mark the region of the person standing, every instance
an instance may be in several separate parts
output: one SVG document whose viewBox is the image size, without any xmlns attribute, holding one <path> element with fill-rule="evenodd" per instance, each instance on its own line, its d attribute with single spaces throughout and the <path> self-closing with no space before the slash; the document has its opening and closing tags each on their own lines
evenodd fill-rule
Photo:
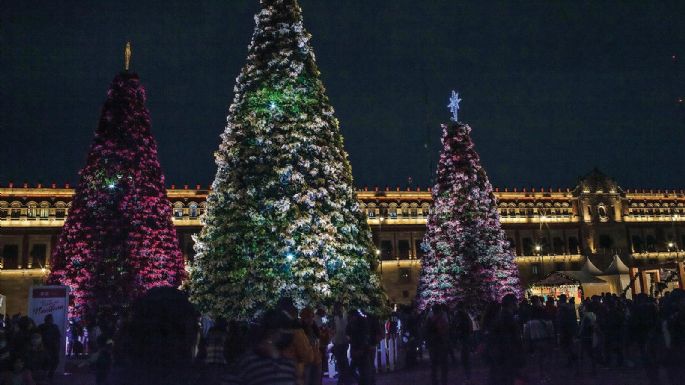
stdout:
<svg viewBox="0 0 685 385">
<path fill-rule="evenodd" d="M 449 333 L 449 323 L 447 315 L 442 304 L 433 304 L 431 312 L 426 322 L 426 332 L 425 334 L 429 352 L 431 365 L 431 379 L 433 385 L 447 385 L 448 365 Z M 438 370 L 440 373 L 440 381 L 438 381 Z"/>
<path fill-rule="evenodd" d="M 488 344 L 490 370 L 489 384 L 494 385 L 513 385 L 519 376 L 519 369 L 525 365 L 525 357 L 522 340 L 521 325 L 516 315 L 517 305 L 517 297 L 513 294 L 507 294 L 502 300 L 501 307 L 496 318 L 491 325 L 489 322 Z"/>
<path fill-rule="evenodd" d="M 315 321 L 315 315 L 313 310 L 306 306 L 300 313 L 301 325 L 312 349 L 313 355 L 313 359 L 311 363 L 304 366 L 304 385 L 320 385 L 322 381 L 321 360 L 319 346 L 320 334 L 319 329 Z"/>
<path fill-rule="evenodd" d="M 284 356 L 283 352 L 291 346 L 293 336 L 290 330 L 282 328 L 282 317 L 277 310 L 271 310 L 266 313 L 259 324 L 253 329 L 254 345 L 238 361 L 235 370 L 227 372 L 220 384 L 225 385 L 263 384 L 276 385 L 297 385 L 295 363 L 293 359 Z"/>
<path fill-rule="evenodd" d="M 369 360 L 369 342 L 371 339 L 371 331 L 367 316 L 362 314 L 359 310 L 350 310 L 348 313 L 348 323 L 346 332 L 349 338 L 350 343 L 351 361 L 350 365 L 352 374 L 357 373 L 358 385 L 370 385 L 371 379 Z"/>
<path fill-rule="evenodd" d="M 52 381 L 56 369 L 59 363 L 59 355 L 61 338 L 61 334 L 58 327 L 54 322 L 53 315 L 49 314 L 44 317 L 44 323 L 39 326 L 39 330 L 41 335 L 44 347 L 48 355 L 49 360 L 48 377 Z"/>
<path fill-rule="evenodd" d="M 283 357 L 293 360 L 295 364 L 298 385 L 303 385 L 305 382 L 305 367 L 314 361 L 314 353 L 307 337 L 298 319 L 298 311 L 292 299 L 288 297 L 283 297 L 279 300 L 277 308 L 280 312 L 280 326 L 284 331 L 292 336 L 291 342 L 282 352 Z"/>
<path fill-rule="evenodd" d="M 459 302 L 457 305 L 455 316 L 457 339 L 460 349 L 460 357 L 466 380 L 470 382 L 471 376 L 470 354 L 473 346 L 473 322 L 463 302 Z"/>
<path fill-rule="evenodd" d="M 26 363 L 26 367 L 31 371 L 33 378 L 37 385 L 43 385 L 49 383 L 48 374 L 51 364 L 50 357 L 43 344 L 41 335 L 37 330 L 30 336 L 30 342 L 24 351 L 24 362 Z"/>
<path fill-rule="evenodd" d="M 341 303 L 337 303 L 334 305 L 333 316 L 333 353 L 336 363 L 338 375 L 338 384 L 346 384 L 350 383 L 350 368 L 347 353 L 349 346 L 349 340 L 346 333 L 347 329 L 348 321 L 347 315 L 343 312 L 343 307 Z"/>
<path fill-rule="evenodd" d="M 570 366 L 575 363 L 577 358 L 573 350 L 573 339 L 576 334 L 578 325 L 576 315 L 575 306 L 567 302 L 567 296 L 563 294 L 559 296 L 556 325 L 558 329 L 560 346 L 562 351 L 567 355 L 567 365 Z"/>
</svg>

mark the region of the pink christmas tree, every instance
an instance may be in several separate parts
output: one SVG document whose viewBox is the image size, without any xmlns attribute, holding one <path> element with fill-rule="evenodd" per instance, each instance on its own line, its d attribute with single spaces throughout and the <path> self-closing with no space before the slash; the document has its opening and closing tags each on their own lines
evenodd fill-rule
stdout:
<svg viewBox="0 0 685 385">
<path fill-rule="evenodd" d="M 481 309 L 488 301 L 499 301 L 505 294 L 513 293 L 520 297 L 521 293 L 518 271 L 514 261 L 514 255 L 501 227 L 493 190 L 476 152 L 470 136 L 471 127 L 456 120 L 456 111 L 454 117 L 450 123 L 442 125 L 442 150 L 437 170 L 437 180 L 432 191 L 434 204 L 428 220 L 423 246 L 426 252 L 423 259 L 418 292 L 418 305 L 420 310 L 437 303 L 453 305 L 462 300 L 470 308 Z"/>
<path fill-rule="evenodd" d="M 145 105 L 145 91 L 136 74 L 125 72 L 116 76 L 111 84 L 85 167 L 80 172 L 80 179 L 67 219 L 52 257 L 52 269 L 48 282 L 69 285 L 73 302 L 69 312 L 73 316 L 92 316 L 113 314 L 124 308 L 150 288 L 158 286 L 179 286 L 185 277 L 184 263 L 172 221 L 171 205 L 166 196 L 164 179 L 158 159 L 156 144 L 152 136 L 149 113 Z"/>
</svg>

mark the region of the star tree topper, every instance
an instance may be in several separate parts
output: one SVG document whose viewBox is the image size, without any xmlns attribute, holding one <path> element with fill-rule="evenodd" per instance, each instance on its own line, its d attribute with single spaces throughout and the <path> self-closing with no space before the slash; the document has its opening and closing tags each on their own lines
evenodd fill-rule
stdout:
<svg viewBox="0 0 685 385">
<path fill-rule="evenodd" d="M 459 98 L 459 94 L 455 91 L 453 90 L 450 98 L 450 102 L 448 106 L 452 114 L 452 116 L 451 120 L 455 122 L 459 121 L 458 120 L 458 117 L 459 103 L 463 100 Z"/>
</svg>

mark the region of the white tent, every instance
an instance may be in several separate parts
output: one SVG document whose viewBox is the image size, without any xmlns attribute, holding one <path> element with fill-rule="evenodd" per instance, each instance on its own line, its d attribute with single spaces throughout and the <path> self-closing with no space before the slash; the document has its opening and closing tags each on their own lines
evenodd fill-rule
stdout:
<svg viewBox="0 0 685 385">
<path fill-rule="evenodd" d="M 606 281 L 609 284 L 611 293 L 621 294 L 628 285 L 630 283 L 629 268 L 621 259 L 618 255 L 614 255 L 611 263 L 599 277 Z M 629 289 L 626 294 L 628 296 L 632 295 Z"/>
<path fill-rule="evenodd" d="M 592 276 L 598 276 L 603 275 L 603 272 L 593 264 L 589 258 L 587 256 L 583 265 L 580 270 Z"/>
</svg>

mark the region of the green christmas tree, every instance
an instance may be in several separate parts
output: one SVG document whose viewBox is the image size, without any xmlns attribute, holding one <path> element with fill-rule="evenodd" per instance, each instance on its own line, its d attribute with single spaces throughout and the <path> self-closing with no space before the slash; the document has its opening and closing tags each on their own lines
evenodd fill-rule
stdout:
<svg viewBox="0 0 685 385">
<path fill-rule="evenodd" d="M 246 63 L 237 79 L 221 145 L 215 156 L 218 169 L 209 197 L 203 230 L 196 239 L 196 254 L 191 273 L 191 297 L 205 313 L 237 320 L 253 319 L 266 309 L 273 307 L 279 296 L 291 296 L 301 305 L 329 304 L 338 300 L 369 311 L 379 310 L 384 298 L 376 272 L 377 263 L 369 230 L 354 191 L 351 169 L 334 112 L 326 95 L 309 41 L 312 36 L 304 29 L 300 8 L 296 0 L 262 0 Z"/>
</svg>

